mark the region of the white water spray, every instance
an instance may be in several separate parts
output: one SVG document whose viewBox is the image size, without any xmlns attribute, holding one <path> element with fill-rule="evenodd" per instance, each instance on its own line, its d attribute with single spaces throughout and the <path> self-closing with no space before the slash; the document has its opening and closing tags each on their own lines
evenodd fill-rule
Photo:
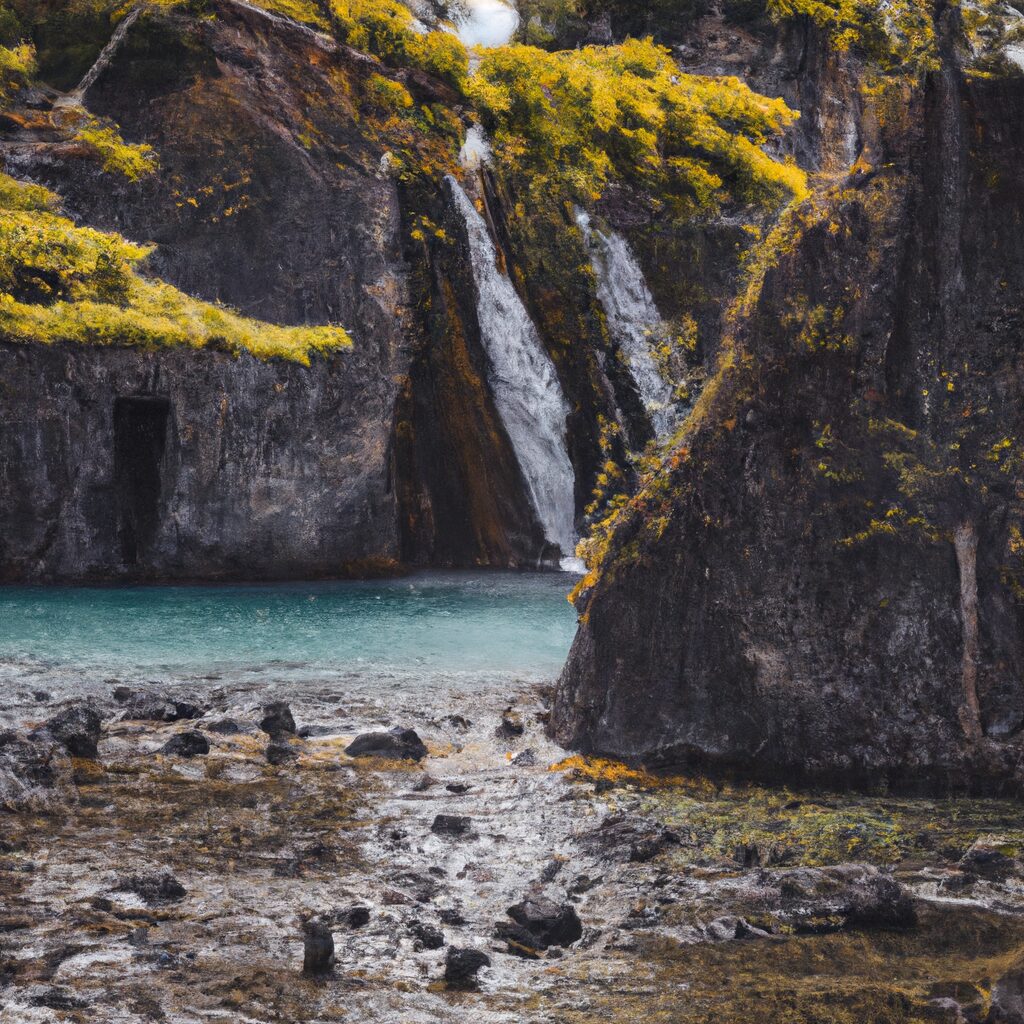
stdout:
<svg viewBox="0 0 1024 1024">
<path fill-rule="evenodd" d="M 594 227 L 586 211 L 576 208 L 576 221 L 582 233 L 598 283 L 597 296 L 606 314 L 610 332 L 624 354 L 632 377 L 658 437 L 665 437 L 675 427 L 676 415 L 672 405 L 672 388 L 662 377 L 652 351 L 652 339 L 657 339 L 662 320 L 639 265 L 624 238 L 614 232 L 605 233 Z"/>
<path fill-rule="evenodd" d="M 481 340 L 488 361 L 488 380 L 495 404 L 510 440 L 525 481 L 535 513 L 547 540 L 560 548 L 568 564 L 575 549 L 574 508 L 574 474 L 566 447 L 566 419 L 569 411 L 554 366 L 509 277 L 499 270 L 497 253 L 484 220 L 457 181 L 449 176 L 446 181 L 453 204 L 466 225 L 472 270 L 478 296 L 478 316 Z"/>
<path fill-rule="evenodd" d="M 519 24 L 519 14 L 513 5 L 503 0 L 464 0 L 465 10 L 455 21 L 456 34 L 466 47 L 498 47 L 507 45 L 511 40 Z"/>
</svg>

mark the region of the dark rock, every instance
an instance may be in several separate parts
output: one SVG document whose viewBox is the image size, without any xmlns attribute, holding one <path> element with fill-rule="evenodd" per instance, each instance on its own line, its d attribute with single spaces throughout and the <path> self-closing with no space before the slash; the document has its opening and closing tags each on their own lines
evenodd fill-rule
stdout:
<svg viewBox="0 0 1024 1024">
<path fill-rule="evenodd" d="M 490 957 L 478 950 L 470 948 L 460 948 L 452 946 L 447 952 L 444 979 L 449 987 L 466 989 L 475 987 L 477 980 L 476 976 L 481 969 L 491 965 Z"/>
<path fill-rule="evenodd" d="M 356 737 L 344 752 L 352 757 L 375 757 L 387 759 L 419 761 L 427 755 L 427 749 L 414 730 L 397 727 L 387 732 L 368 733 Z"/>
<path fill-rule="evenodd" d="M 33 995 L 29 999 L 31 1005 L 56 1011 L 71 1011 L 85 1009 L 89 1006 L 88 1002 L 67 989 L 54 987 Z"/>
<path fill-rule="evenodd" d="M 841 927 L 866 928 L 907 928 L 916 924 L 917 916 L 912 894 L 890 876 L 872 867 L 861 865 L 839 865 L 827 868 L 801 868 L 775 873 L 765 872 L 763 876 L 768 887 L 777 889 L 782 897 L 780 916 L 794 923 L 798 930 L 819 933 Z"/>
<path fill-rule="evenodd" d="M 239 734 L 242 730 L 238 723 L 229 718 L 224 718 L 205 724 L 204 727 L 208 732 L 219 735 L 234 735 Z"/>
<path fill-rule="evenodd" d="M 787 251 L 757 286 L 735 340 L 750 371 L 716 376 L 714 399 L 658 476 L 659 530 L 651 529 L 648 503 L 618 518 L 598 578 L 577 609 L 582 619 L 552 707 L 552 735 L 563 746 L 619 759 L 745 774 L 765 779 L 921 790 L 1021 791 L 1020 735 L 1005 730 L 1021 720 L 1024 633 L 1017 564 L 1008 574 L 1002 557 L 1019 529 L 1020 494 L 985 437 L 1020 438 L 1024 429 L 1024 381 L 1020 369 L 1020 297 L 1024 288 L 1024 133 L 1008 129 L 1024 117 L 1024 87 L 978 91 L 953 57 L 953 29 L 938 73 L 923 80 L 905 100 L 911 119 L 876 138 L 884 154 L 850 191 L 827 202 L 818 221 L 793 235 Z M 794 297 L 804 326 L 817 311 L 841 308 L 840 321 L 813 353 L 793 359 Z M 940 384 L 933 370 L 966 352 L 977 353 L 965 373 Z M 925 494 L 907 495 L 906 473 L 935 478 Z M 757 431 L 735 429 L 754 396 Z M 919 544 L 913 517 L 927 520 L 936 540 Z M 876 205 L 898 192 L 899 202 Z"/>
<path fill-rule="evenodd" d="M 334 918 L 337 923 L 344 925 L 353 930 L 363 927 L 369 922 L 371 914 L 369 907 L 359 905 L 344 909 L 335 913 Z"/>
<path fill-rule="evenodd" d="M 302 738 L 312 738 L 336 735 L 338 731 L 337 727 L 314 725 L 306 725 L 298 728 L 296 735 Z"/>
<path fill-rule="evenodd" d="M 538 760 L 534 751 L 532 748 L 528 748 L 511 759 L 511 764 L 516 767 L 532 767 L 538 765 Z"/>
<path fill-rule="evenodd" d="M 417 948 L 431 950 L 441 949 L 444 945 L 445 941 L 443 932 L 437 927 L 425 922 L 414 921 L 409 926 L 409 931 L 415 938 Z"/>
<path fill-rule="evenodd" d="M 543 946 L 536 936 L 521 925 L 511 921 L 496 922 L 494 933 L 494 938 L 507 942 L 509 952 L 526 959 L 538 959 Z"/>
<path fill-rule="evenodd" d="M 298 759 L 299 754 L 294 745 L 284 738 L 285 734 L 281 734 L 267 745 L 265 753 L 267 762 L 274 766 L 280 766 Z"/>
<path fill-rule="evenodd" d="M 128 720 L 162 722 L 168 723 L 199 718 L 202 712 L 200 708 L 191 701 L 181 700 L 144 693 L 136 693 L 126 702 L 124 718 Z"/>
<path fill-rule="evenodd" d="M 112 696 L 115 702 L 123 704 L 130 700 L 135 695 L 135 690 L 129 686 L 123 685 L 117 685 L 112 692 Z"/>
<path fill-rule="evenodd" d="M 30 737 L 22 733 L 8 730 L 0 732 L 0 807 L 16 810 L 55 810 L 77 801 L 77 791 L 74 785 L 72 764 L 65 749 L 46 732 Z"/>
<path fill-rule="evenodd" d="M 961 859 L 958 865 L 963 872 L 973 876 L 991 881 L 1002 882 L 1018 871 L 1018 864 L 1015 858 L 1009 856 L 997 847 L 999 842 L 982 838 L 973 844 Z"/>
<path fill-rule="evenodd" d="M 450 783 L 445 786 L 446 790 L 454 794 L 460 795 L 469 792 L 472 788 L 472 786 L 466 783 Z"/>
<path fill-rule="evenodd" d="M 466 731 L 472 726 L 472 722 L 461 715 L 453 714 L 445 717 L 444 721 L 460 732 Z"/>
<path fill-rule="evenodd" d="M 641 863 L 650 861 L 665 849 L 680 842 L 678 834 L 657 821 L 624 815 L 611 815 L 604 819 L 597 829 L 581 837 L 581 845 L 593 855 L 604 856 L 614 860 Z"/>
<path fill-rule="evenodd" d="M 209 741 L 200 733 L 196 731 L 186 731 L 173 736 L 161 749 L 161 753 L 188 758 L 205 755 L 210 752 Z"/>
<path fill-rule="evenodd" d="M 1019 962 L 1015 967 L 997 979 L 991 987 L 989 1024 L 1024 1024 L 1024 962 Z"/>
<path fill-rule="evenodd" d="M 530 898 L 509 908 L 507 912 L 510 917 L 534 936 L 536 942 L 541 949 L 552 945 L 565 946 L 577 941 L 583 934 L 582 925 L 574 907 L 569 904 L 558 904 L 545 898 Z"/>
<path fill-rule="evenodd" d="M 293 735 L 297 732 L 295 722 L 289 706 L 286 702 L 272 702 L 263 707 L 263 716 L 259 724 L 260 729 L 275 739 L 285 735 Z"/>
<path fill-rule="evenodd" d="M 412 787 L 413 792 L 424 792 L 437 784 L 437 780 L 425 772 L 416 781 Z"/>
<path fill-rule="evenodd" d="M 327 924 L 320 920 L 311 920 L 303 923 L 304 949 L 303 974 L 312 977 L 328 975 L 332 971 L 335 961 L 335 949 L 333 936 Z"/>
<path fill-rule="evenodd" d="M 435 834 L 459 836 L 469 834 L 471 827 L 471 821 L 470 817 L 444 814 L 438 814 L 432 823 L 431 830 Z"/>
<path fill-rule="evenodd" d="M 72 756 L 90 759 L 96 759 L 102 723 L 99 715 L 94 709 L 83 703 L 78 703 L 64 709 L 46 722 L 46 729 Z"/>
<path fill-rule="evenodd" d="M 123 879 L 114 886 L 114 891 L 132 892 L 148 903 L 157 904 L 179 902 L 187 896 L 187 890 L 174 876 L 167 872 L 157 874 L 134 875 Z"/>
<path fill-rule="evenodd" d="M 45 691 L 37 690 L 32 692 L 33 699 L 38 703 L 47 703 L 52 699 L 51 695 Z"/>
<path fill-rule="evenodd" d="M 442 923 L 454 927 L 459 927 L 466 924 L 466 920 L 463 914 L 457 908 L 443 908 L 438 911 L 438 915 Z"/>
<path fill-rule="evenodd" d="M 521 714 L 509 707 L 502 714 L 501 722 L 495 731 L 495 735 L 499 738 L 506 739 L 512 739 L 523 735 L 525 731 L 525 726 Z"/>
</svg>

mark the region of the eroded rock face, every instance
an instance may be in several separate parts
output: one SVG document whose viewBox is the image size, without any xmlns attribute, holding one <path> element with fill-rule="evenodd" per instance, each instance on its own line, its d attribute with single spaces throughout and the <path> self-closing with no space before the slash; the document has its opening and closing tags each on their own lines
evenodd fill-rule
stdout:
<svg viewBox="0 0 1024 1024">
<path fill-rule="evenodd" d="M 965 82 L 948 52 L 942 69 L 929 77 L 902 119 L 888 125 L 873 171 L 854 175 L 787 228 L 735 338 L 736 355 L 713 383 L 678 452 L 620 522 L 598 581 L 582 604 L 583 622 L 561 681 L 553 717 L 553 734 L 564 744 L 617 757 L 692 764 L 759 775 L 936 789 L 1019 787 L 1024 698 L 1024 608 L 1019 597 L 1022 467 L 1014 440 L 1021 433 L 1024 242 L 1017 226 L 1024 215 L 1024 143 L 1017 128 L 1024 113 L 1022 79 Z"/>
<path fill-rule="evenodd" d="M 15 811 L 56 811 L 77 801 L 78 795 L 73 782 L 71 761 L 63 747 L 52 739 L 44 736 L 31 738 L 19 731 L 0 731 L 0 809 Z"/>
</svg>

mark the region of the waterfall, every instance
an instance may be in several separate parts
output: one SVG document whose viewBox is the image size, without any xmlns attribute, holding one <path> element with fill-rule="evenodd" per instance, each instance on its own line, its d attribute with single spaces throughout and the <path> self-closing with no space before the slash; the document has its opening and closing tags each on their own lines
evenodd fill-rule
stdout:
<svg viewBox="0 0 1024 1024">
<path fill-rule="evenodd" d="M 498 47 L 507 45 L 512 39 L 519 24 L 519 15 L 515 7 L 504 0 L 463 0 L 464 9 L 455 20 L 455 28 L 458 36 L 466 47 Z"/>
<path fill-rule="evenodd" d="M 673 429 L 676 420 L 671 386 L 662 377 L 652 351 L 652 339 L 658 336 L 662 320 L 639 265 L 624 238 L 614 232 L 605 233 L 593 227 L 589 216 L 584 210 L 576 208 L 576 221 L 582 233 L 598 284 L 597 296 L 606 314 L 610 333 L 625 356 L 629 370 L 657 436 L 661 439 Z"/>
<path fill-rule="evenodd" d="M 489 383 L 495 405 L 510 440 L 525 481 L 533 508 L 547 540 L 559 547 L 568 564 L 575 550 L 574 508 L 574 473 L 566 448 L 566 419 L 569 411 L 554 366 L 509 277 L 500 271 L 496 251 L 484 220 L 457 181 L 450 176 L 445 178 L 451 201 L 464 222 L 469 240 L 469 253 L 478 299 L 477 309 L 481 341 L 487 357 Z"/>
<path fill-rule="evenodd" d="M 110 64 L 131 27 L 141 17 L 145 4 L 139 3 L 122 19 L 95 62 L 68 98 L 72 103 L 80 104 L 88 91 Z"/>
</svg>

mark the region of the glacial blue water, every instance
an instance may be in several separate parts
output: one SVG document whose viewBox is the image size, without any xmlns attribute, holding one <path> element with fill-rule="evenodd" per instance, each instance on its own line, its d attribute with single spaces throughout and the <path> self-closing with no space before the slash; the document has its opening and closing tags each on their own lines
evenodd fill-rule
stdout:
<svg viewBox="0 0 1024 1024">
<path fill-rule="evenodd" d="M 334 675 L 379 677 L 383 673 L 442 675 L 514 674 L 522 678 L 553 678 L 564 661 L 577 623 L 565 596 L 573 578 L 559 573 L 431 573 L 384 581 L 298 583 L 277 585 L 121 587 L 0 587 L 0 679 L 28 681 L 25 672 L 53 677 L 73 670 L 124 677 L 140 673 L 164 677 L 200 677 L 205 673 L 271 672 L 277 677 L 327 678 Z"/>
</svg>

